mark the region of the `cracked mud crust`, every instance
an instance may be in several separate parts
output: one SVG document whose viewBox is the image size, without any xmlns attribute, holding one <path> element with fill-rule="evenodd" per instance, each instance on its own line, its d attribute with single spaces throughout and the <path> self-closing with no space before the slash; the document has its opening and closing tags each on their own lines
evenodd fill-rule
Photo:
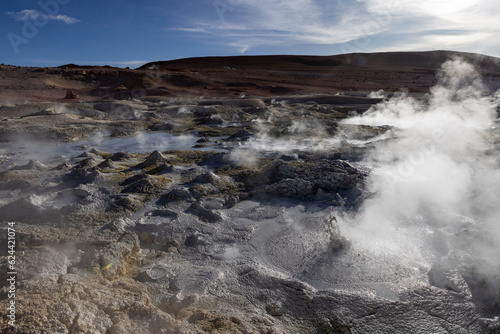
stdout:
<svg viewBox="0 0 500 334">
<path fill-rule="evenodd" d="M 175 73 L 173 65 L 184 66 L 182 62 L 161 64 L 168 75 L 158 78 L 146 76 L 146 70 L 91 69 L 70 67 L 39 72 L 43 76 L 63 76 L 64 81 L 51 81 L 53 85 L 74 82 L 78 74 L 86 84 L 73 88 L 81 100 L 58 100 L 50 94 L 33 102 L 0 105 L 0 280 L 7 283 L 7 222 L 16 222 L 16 327 L 7 323 L 8 287 L 4 284 L 0 290 L 0 333 L 246 333 L 429 333 L 500 334 L 500 278 L 498 266 L 459 252 L 434 257 L 432 263 L 402 262 L 388 255 L 367 251 L 364 245 L 349 239 L 340 218 L 352 216 L 371 195 L 367 178 L 374 168 L 362 161 L 378 144 L 397 138 L 397 130 L 387 126 L 357 126 L 339 122 L 350 115 L 363 112 L 381 100 L 321 90 L 322 95 L 301 91 L 285 97 L 275 92 L 298 88 L 289 82 L 281 87 L 257 87 L 244 78 L 237 84 L 224 75 L 224 83 L 239 91 L 237 96 L 226 95 L 227 87 L 211 89 L 214 82 L 193 72 Z M 108 89 L 96 87 L 98 81 L 125 86 L 100 99 L 97 94 Z M 210 86 L 205 97 L 192 98 L 191 84 Z M 139 98 L 130 95 L 134 85 L 142 85 L 148 79 L 147 94 Z M 470 226 L 451 237 L 473 238 L 478 227 Z M 424 93 L 431 83 L 429 74 L 418 91 Z M 494 130 L 487 136 L 497 145 L 500 141 Z M 429 235 L 445 238 L 444 232 L 436 228 Z M 20 69 L 9 67 L 3 75 L 15 75 Z M 239 96 L 248 90 L 255 93 L 248 97 Z M 485 275 L 484 267 L 499 275 Z M 424 99 L 423 94 L 414 93 L 416 99 Z M 247 69 L 255 75 L 259 69 Z"/>
</svg>

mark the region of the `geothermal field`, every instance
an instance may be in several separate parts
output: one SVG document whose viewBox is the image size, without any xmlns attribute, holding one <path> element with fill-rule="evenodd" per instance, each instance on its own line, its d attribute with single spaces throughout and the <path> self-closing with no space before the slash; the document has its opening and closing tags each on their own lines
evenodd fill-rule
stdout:
<svg viewBox="0 0 500 334">
<path fill-rule="evenodd" d="M 480 55 L 449 52 L 358 54 L 327 57 L 278 56 L 198 58 L 148 64 L 138 69 L 68 65 L 56 68 L 29 68 L 2 65 L 0 69 L 0 309 L 2 333 L 377 333 L 451 333 L 455 334 L 500 333 L 500 120 L 500 59 Z"/>
</svg>

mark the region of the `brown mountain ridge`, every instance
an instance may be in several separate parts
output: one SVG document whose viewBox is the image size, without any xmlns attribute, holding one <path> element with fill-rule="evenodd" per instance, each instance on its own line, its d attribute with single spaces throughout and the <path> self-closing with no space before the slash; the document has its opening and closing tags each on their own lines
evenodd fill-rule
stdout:
<svg viewBox="0 0 500 334">
<path fill-rule="evenodd" d="M 330 56 L 310 56 L 288 55 L 216 57 L 189 58 L 167 61 L 152 62 L 135 69 L 126 69 L 108 66 L 84 66 L 69 64 L 54 68 L 21 67 L 5 65 L 0 66 L 0 100 L 11 103 L 27 101 L 50 101 L 64 98 L 69 88 L 82 100 L 146 98 L 197 97 L 232 97 L 255 96 L 267 97 L 288 95 L 335 94 L 363 95 L 382 89 L 387 92 L 406 90 L 412 93 L 426 93 L 436 81 L 436 73 L 443 62 L 450 58 L 459 57 L 475 65 L 490 90 L 494 91 L 500 88 L 500 59 L 478 54 L 448 51 L 359 53 Z"/>
</svg>

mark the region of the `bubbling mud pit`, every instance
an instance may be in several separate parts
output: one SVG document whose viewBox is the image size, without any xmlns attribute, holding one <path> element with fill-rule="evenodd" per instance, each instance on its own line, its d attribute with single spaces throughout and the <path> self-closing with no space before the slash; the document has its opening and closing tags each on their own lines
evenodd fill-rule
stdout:
<svg viewBox="0 0 500 334">
<path fill-rule="evenodd" d="M 6 289 L 1 290 L 2 331 L 6 333 L 494 333 L 500 333 L 500 271 L 498 259 L 500 173 L 498 167 L 497 93 L 487 94 L 472 66 L 455 59 L 444 64 L 438 85 L 424 98 L 412 98 L 402 95 L 386 101 L 373 100 L 370 108 L 351 107 L 348 114 L 363 114 L 346 118 L 348 106 L 314 103 L 314 99 L 283 99 L 279 102 L 247 99 L 156 103 L 144 101 L 109 102 L 122 112 L 101 104 L 67 105 L 65 113 L 11 119 L 12 129 L 27 129 L 26 118 L 38 117 L 69 143 L 54 142 L 37 145 L 16 133 L 3 147 L 0 183 L 0 220 L 16 223 L 18 249 L 17 327 L 6 325 Z M 85 122 L 68 132 L 58 122 L 75 114 L 86 117 Z M 1 281 L 7 281 L 6 253 L 2 253 Z M 6 231 L 3 227 L 1 252 L 5 252 Z"/>
</svg>

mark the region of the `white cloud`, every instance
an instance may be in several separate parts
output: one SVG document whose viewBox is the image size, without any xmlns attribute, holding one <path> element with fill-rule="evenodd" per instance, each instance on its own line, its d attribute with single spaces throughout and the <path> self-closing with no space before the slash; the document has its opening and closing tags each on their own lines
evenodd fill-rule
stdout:
<svg viewBox="0 0 500 334">
<path fill-rule="evenodd" d="M 316 45 L 339 45 L 352 43 L 349 48 L 343 48 L 355 52 L 369 52 L 383 48 L 406 47 L 413 49 L 430 49 L 443 46 L 449 49 L 473 51 L 480 46 L 475 52 L 485 52 L 492 54 L 495 47 L 494 41 L 500 39 L 500 22 L 496 14 L 500 11 L 500 2 L 493 0 L 359 0 L 352 1 L 310 0 L 239 0 L 223 2 L 238 5 L 214 8 L 212 13 L 206 13 L 204 19 L 197 18 L 196 22 L 180 29 L 188 32 L 211 36 L 243 53 L 257 46 L 278 46 L 288 47 L 301 44 Z"/>
<path fill-rule="evenodd" d="M 64 15 L 58 15 L 54 16 L 48 16 L 48 19 L 51 20 L 59 21 L 68 24 L 72 24 L 80 22 L 80 20 Z"/>
<path fill-rule="evenodd" d="M 40 15 L 38 11 L 34 10 L 25 9 L 25 10 L 18 12 L 8 12 L 8 15 L 12 17 L 14 19 L 18 21 L 30 20 L 34 20 L 38 18 Z"/>
<path fill-rule="evenodd" d="M 243 44 L 237 43 L 232 43 L 231 46 L 233 46 L 237 48 L 239 53 L 243 54 L 248 50 L 250 46 L 248 44 L 242 43 Z"/>
<path fill-rule="evenodd" d="M 414 38 L 410 40 L 403 40 L 395 42 L 389 45 L 381 45 L 373 51 L 399 51 L 403 50 L 410 51 L 419 51 L 435 49 L 436 50 L 457 50 L 475 53 L 481 53 L 496 56 L 500 55 L 498 47 L 495 49 L 496 46 L 491 43 L 492 40 L 498 39 L 498 34 L 485 32 L 465 32 L 460 34 L 454 35 L 426 34 Z"/>
<path fill-rule="evenodd" d="M 205 33 L 208 31 L 204 28 L 200 27 L 178 27 L 180 28 L 171 29 L 174 30 L 187 32 L 196 33 Z"/>
<path fill-rule="evenodd" d="M 500 2 L 490 0 L 423 0 L 419 1 L 397 0 L 364 0 L 367 9 L 375 13 L 382 13 L 386 10 L 390 10 L 392 15 L 391 26 L 388 32 L 391 36 L 384 42 L 377 45 L 374 51 L 418 50 L 441 49 L 465 51 L 500 56 L 498 48 L 493 41 L 500 39 L 500 23 L 496 14 L 500 9 Z"/>
<path fill-rule="evenodd" d="M 333 44 L 346 42 L 368 34 L 374 34 L 383 31 L 384 27 L 379 25 L 374 28 L 372 22 L 357 19 L 363 10 L 357 11 L 350 5 L 343 6 L 340 2 L 331 3 L 324 0 L 291 0 L 287 1 L 275 0 L 241 0 L 239 6 L 215 8 L 211 16 L 212 20 L 208 20 L 202 23 L 198 20 L 194 26 L 178 29 L 184 31 L 208 34 L 228 40 L 228 44 L 234 47 L 243 53 L 255 46 L 264 45 L 287 45 L 307 43 L 316 44 Z"/>
<path fill-rule="evenodd" d="M 95 62 L 95 63 L 113 65 L 134 66 L 141 66 L 151 61 L 141 60 L 132 60 L 130 61 L 121 61 L 107 62 L 103 61 L 99 62 Z"/>
<path fill-rule="evenodd" d="M 402 15 L 412 15 L 435 16 L 441 17 L 442 16 L 447 15 L 466 10 L 482 1 L 480 0 L 421 0 L 417 1 L 411 0 L 356 0 L 361 3 L 364 3 L 370 12 L 379 13 L 390 12 L 391 14 Z"/>
<path fill-rule="evenodd" d="M 15 20 L 19 21 L 34 20 L 39 20 L 43 21 L 48 20 L 61 22 L 67 24 L 72 24 L 80 22 L 78 19 L 70 17 L 66 15 L 48 15 L 44 13 L 31 9 L 27 9 L 17 12 L 8 12 L 8 15 Z"/>
<path fill-rule="evenodd" d="M 144 60 L 140 60 L 118 61 L 104 61 L 100 60 L 96 61 L 82 60 L 74 61 L 74 63 L 81 65 L 97 65 L 101 66 L 105 65 L 114 66 L 125 66 L 138 67 L 153 61 Z M 65 62 L 63 61 L 58 61 L 55 63 L 59 63 L 60 64 Z"/>
</svg>

